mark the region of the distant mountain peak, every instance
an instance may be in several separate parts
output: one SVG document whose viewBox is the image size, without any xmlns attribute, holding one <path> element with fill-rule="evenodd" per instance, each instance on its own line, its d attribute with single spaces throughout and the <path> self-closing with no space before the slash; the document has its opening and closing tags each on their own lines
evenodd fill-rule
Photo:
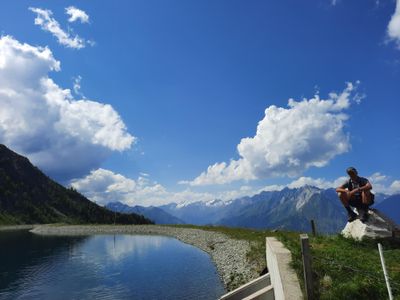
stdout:
<svg viewBox="0 0 400 300">
<path fill-rule="evenodd" d="M 218 199 L 213 199 L 215 200 L 212 200 L 205 202 L 205 205 L 208 206 L 212 206 L 216 207 L 220 206 L 224 206 L 230 203 L 229 201 L 226 202 L 222 200 Z"/>
<path fill-rule="evenodd" d="M 182 201 L 184 202 L 175 203 L 177 209 L 178 208 L 182 208 L 192 204 L 196 202 L 188 201 Z"/>
<path fill-rule="evenodd" d="M 318 188 L 309 185 L 305 185 L 300 191 L 296 205 L 296 210 L 300 210 L 303 206 L 311 200 L 313 196 L 317 194 L 321 194 L 321 190 Z"/>
</svg>

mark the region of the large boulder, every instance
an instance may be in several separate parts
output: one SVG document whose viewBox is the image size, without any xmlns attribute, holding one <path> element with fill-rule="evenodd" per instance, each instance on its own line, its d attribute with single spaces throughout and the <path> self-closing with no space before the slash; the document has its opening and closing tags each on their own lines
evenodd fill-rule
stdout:
<svg viewBox="0 0 400 300">
<path fill-rule="evenodd" d="M 352 238 L 357 240 L 361 240 L 364 238 L 370 238 L 374 239 L 379 238 L 384 238 L 391 237 L 397 233 L 399 229 L 395 223 L 378 210 L 374 209 L 370 209 L 368 213 L 369 213 L 369 220 L 364 223 L 357 219 L 352 222 L 348 222 L 342 232 L 343 237 Z"/>
</svg>

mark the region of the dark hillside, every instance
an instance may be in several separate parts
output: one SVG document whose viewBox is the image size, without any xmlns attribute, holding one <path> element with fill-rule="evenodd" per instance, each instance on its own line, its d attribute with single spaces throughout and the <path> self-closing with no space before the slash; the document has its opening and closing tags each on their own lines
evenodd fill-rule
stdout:
<svg viewBox="0 0 400 300">
<path fill-rule="evenodd" d="M 68 223 L 113 223 L 116 215 L 119 224 L 139 224 L 150 223 L 149 220 L 140 215 L 134 214 L 116 214 L 92 202 L 76 191 L 72 189 L 67 189 L 51 179 L 30 163 L 28 159 L 12 151 L 5 146 L 0 144 L 0 224 L 43 223 L 65 222 Z"/>
</svg>

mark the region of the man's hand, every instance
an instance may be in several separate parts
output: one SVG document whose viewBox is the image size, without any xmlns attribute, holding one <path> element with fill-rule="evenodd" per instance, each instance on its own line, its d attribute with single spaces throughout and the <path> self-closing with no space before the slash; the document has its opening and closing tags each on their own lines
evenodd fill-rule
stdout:
<svg viewBox="0 0 400 300">
<path fill-rule="evenodd" d="M 352 191 L 348 192 L 348 196 L 350 197 L 354 195 L 356 193 L 361 191 L 360 188 L 356 188 L 358 189 L 353 189 Z"/>
<path fill-rule="evenodd" d="M 336 192 L 341 193 L 348 193 L 348 190 L 341 187 L 337 187 L 339 188 L 336 188 Z"/>
</svg>

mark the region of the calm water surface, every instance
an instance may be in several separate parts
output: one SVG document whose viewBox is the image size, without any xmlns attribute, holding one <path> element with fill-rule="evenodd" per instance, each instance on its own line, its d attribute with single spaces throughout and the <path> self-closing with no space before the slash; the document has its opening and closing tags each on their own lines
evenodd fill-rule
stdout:
<svg viewBox="0 0 400 300">
<path fill-rule="evenodd" d="M 160 236 L 126 235 L 99 235 L 83 237 L 45 237 L 34 235 L 26 231 L 0 232 L 0 299 L 189 299 L 216 299 L 224 293 L 223 286 L 218 276 L 216 269 L 208 255 L 199 249 L 172 238 Z"/>
</svg>

